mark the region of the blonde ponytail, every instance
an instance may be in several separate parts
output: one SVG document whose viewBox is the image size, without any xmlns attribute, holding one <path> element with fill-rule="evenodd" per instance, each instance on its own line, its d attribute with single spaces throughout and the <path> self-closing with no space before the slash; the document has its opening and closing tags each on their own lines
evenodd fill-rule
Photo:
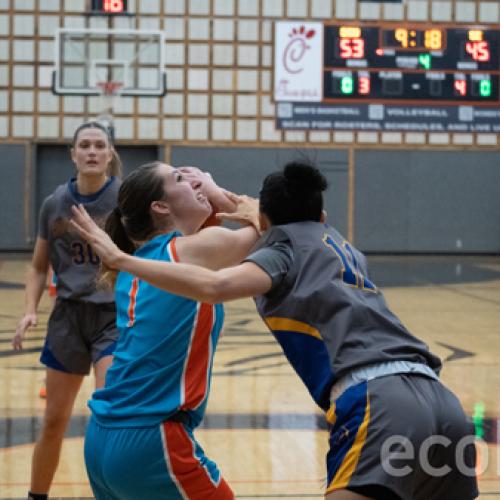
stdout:
<svg viewBox="0 0 500 500">
<path fill-rule="evenodd" d="M 108 168 L 107 173 L 109 176 L 113 176 L 118 178 L 121 179 L 123 174 L 122 162 L 118 154 L 114 148 L 114 147 L 111 148 L 112 152 L 112 157 L 108 165 Z"/>
</svg>

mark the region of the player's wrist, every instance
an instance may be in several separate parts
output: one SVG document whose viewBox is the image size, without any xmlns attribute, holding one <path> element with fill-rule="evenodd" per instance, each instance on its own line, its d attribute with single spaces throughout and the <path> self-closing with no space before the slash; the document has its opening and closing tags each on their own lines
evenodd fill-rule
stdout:
<svg viewBox="0 0 500 500">
<path fill-rule="evenodd" d="M 130 261 L 132 256 L 122 251 L 118 250 L 114 256 L 108 260 L 107 264 L 110 268 L 118 270 L 122 270 L 126 271 L 126 268 Z"/>
<path fill-rule="evenodd" d="M 24 316 L 35 315 L 36 317 L 37 311 L 37 306 L 33 304 L 27 303 L 25 307 L 24 314 Z"/>
</svg>

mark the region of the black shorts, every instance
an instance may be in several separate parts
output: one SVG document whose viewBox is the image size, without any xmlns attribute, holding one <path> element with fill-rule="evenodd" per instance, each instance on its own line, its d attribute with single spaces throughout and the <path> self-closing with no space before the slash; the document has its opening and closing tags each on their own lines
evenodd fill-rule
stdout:
<svg viewBox="0 0 500 500">
<path fill-rule="evenodd" d="M 419 375 L 396 374 L 378 378 L 349 387 L 336 401 L 327 416 L 332 426 L 330 437 L 330 447 L 327 457 L 328 480 L 327 493 L 341 489 L 347 489 L 375 499 L 393 500 L 473 500 L 478 494 L 475 467 L 476 456 L 473 425 L 467 418 L 457 398 L 438 380 Z"/>
<path fill-rule="evenodd" d="M 118 335 L 118 330 L 116 326 L 116 307 L 114 302 L 100 304 L 62 299 L 58 298 L 48 321 L 46 338 L 40 361 L 48 367 L 61 371 L 76 374 L 87 375 L 90 371 L 91 366 L 105 356 L 113 353 Z"/>
</svg>

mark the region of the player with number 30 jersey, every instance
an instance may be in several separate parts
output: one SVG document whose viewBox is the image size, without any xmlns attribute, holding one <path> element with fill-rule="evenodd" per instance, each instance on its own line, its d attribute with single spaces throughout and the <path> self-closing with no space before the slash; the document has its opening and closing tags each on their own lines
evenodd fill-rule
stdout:
<svg viewBox="0 0 500 500">
<path fill-rule="evenodd" d="M 115 323 L 116 310 L 112 291 L 96 287 L 97 277 L 100 267 L 100 259 L 92 250 L 89 244 L 78 235 L 70 226 L 71 206 L 79 203 L 84 205 L 91 215 L 98 223 L 103 225 L 108 214 L 115 207 L 120 181 L 111 175 L 99 191 L 90 195 L 82 195 L 77 191 L 75 178 L 57 187 L 55 191 L 43 201 L 39 219 L 39 236 L 47 241 L 50 248 L 50 262 L 57 279 L 57 300 L 48 323 L 48 333 L 41 357 L 42 363 L 57 370 L 84 375 L 89 373 L 90 366 L 104 356 L 111 354 L 118 334 Z M 93 347 L 90 353 L 88 349 L 88 343 Z"/>
</svg>

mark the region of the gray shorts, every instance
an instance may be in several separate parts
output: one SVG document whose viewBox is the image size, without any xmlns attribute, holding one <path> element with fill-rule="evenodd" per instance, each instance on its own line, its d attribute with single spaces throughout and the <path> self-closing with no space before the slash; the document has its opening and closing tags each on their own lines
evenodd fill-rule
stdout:
<svg viewBox="0 0 500 500">
<path fill-rule="evenodd" d="M 473 500 L 478 494 L 475 471 L 474 427 L 467 418 L 457 398 L 439 381 L 420 375 L 397 374 L 378 378 L 360 383 L 347 389 L 335 402 L 335 408 L 328 413 L 331 426 L 330 447 L 327 457 L 328 480 L 327 493 L 344 488 L 372 498 L 388 500 Z"/>
<path fill-rule="evenodd" d="M 91 366 L 105 356 L 113 353 L 118 335 L 118 330 L 116 326 L 116 308 L 115 303 L 95 303 L 75 301 L 57 298 L 55 305 L 48 322 L 46 340 L 41 356 L 40 361 L 48 367 L 69 373 L 85 375 L 89 374 Z"/>
</svg>

